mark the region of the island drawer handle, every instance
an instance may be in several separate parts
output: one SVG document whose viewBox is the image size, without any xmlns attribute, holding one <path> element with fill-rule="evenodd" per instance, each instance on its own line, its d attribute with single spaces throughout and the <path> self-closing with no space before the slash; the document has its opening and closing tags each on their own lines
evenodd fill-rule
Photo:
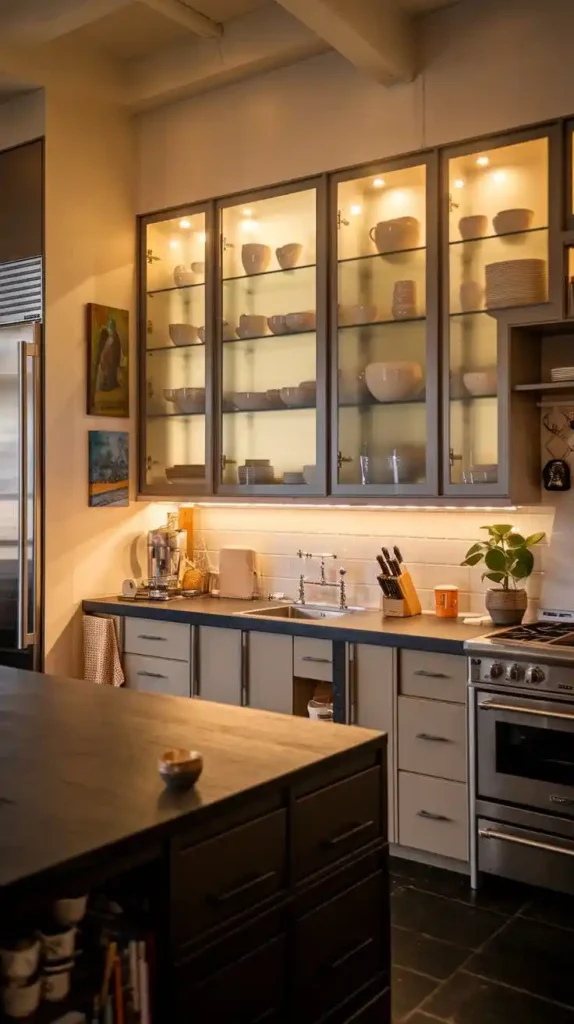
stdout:
<svg viewBox="0 0 574 1024">
<path fill-rule="evenodd" d="M 332 664 L 332 659 L 325 658 L 321 657 L 309 656 L 303 656 L 301 660 L 304 662 L 309 662 L 323 664 Z"/>
<path fill-rule="evenodd" d="M 414 673 L 415 676 L 430 678 L 435 679 L 447 679 L 451 678 L 449 675 L 441 672 L 433 672 L 426 670 L 416 670 Z"/>
<path fill-rule="evenodd" d="M 224 903 L 246 893 L 255 887 L 269 881 L 276 876 L 277 872 L 274 870 L 258 875 L 235 887 L 215 895 L 213 898 L 216 903 Z"/>
<path fill-rule="evenodd" d="M 453 742 L 450 738 L 424 733 L 420 733 L 416 735 L 417 739 L 433 742 L 445 743 L 449 743 Z"/>
<path fill-rule="evenodd" d="M 371 828 L 375 824 L 374 820 L 370 820 L 356 825 L 334 837 L 327 840 L 326 845 L 330 847 L 334 847 L 343 842 Z"/>
<path fill-rule="evenodd" d="M 331 969 L 336 970 L 342 967 L 350 959 L 360 952 L 365 950 L 374 943 L 374 939 L 371 937 L 358 943 L 344 953 L 336 960 L 329 965 Z"/>
<path fill-rule="evenodd" d="M 426 819 L 439 822 L 448 822 L 452 820 L 452 819 L 445 815 L 439 814 L 422 809 L 417 812 L 417 816 Z"/>
<path fill-rule="evenodd" d="M 142 670 L 137 672 L 138 676 L 157 679 L 168 679 L 169 677 L 165 675 L 158 673 Z"/>
<path fill-rule="evenodd" d="M 139 634 L 137 639 L 142 639 L 150 641 L 166 641 L 167 638 L 165 637 L 155 635 L 143 634 Z"/>
</svg>

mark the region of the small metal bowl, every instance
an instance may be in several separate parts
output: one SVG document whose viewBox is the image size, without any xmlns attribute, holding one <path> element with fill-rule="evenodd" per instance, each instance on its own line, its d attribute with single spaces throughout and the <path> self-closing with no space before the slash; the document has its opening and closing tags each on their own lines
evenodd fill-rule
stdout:
<svg viewBox="0 0 574 1024">
<path fill-rule="evenodd" d="M 203 768 L 203 757 L 198 751 L 179 749 L 171 749 L 164 752 L 159 761 L 159 772 L 167 788 L 175 791 L 179 791 L 191 788 L 201 775 Z"/>
</svg>

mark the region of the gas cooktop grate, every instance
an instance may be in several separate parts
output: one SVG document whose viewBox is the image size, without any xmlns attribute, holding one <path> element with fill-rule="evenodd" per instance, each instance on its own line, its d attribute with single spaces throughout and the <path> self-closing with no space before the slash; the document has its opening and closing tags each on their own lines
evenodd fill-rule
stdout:
<svg viewBox="0 0 574 1024">
<path fill-rule="evenodd" d="M 570 623 L 537 623 L 516 626 L 490 635 L 489 639 L 494 642 L 507 643 L 505 642 L 546 644 L 565 642 L 563 638 L 571 637 L 571 645 L 574 646 L 574 624 Z"/>
</svg>

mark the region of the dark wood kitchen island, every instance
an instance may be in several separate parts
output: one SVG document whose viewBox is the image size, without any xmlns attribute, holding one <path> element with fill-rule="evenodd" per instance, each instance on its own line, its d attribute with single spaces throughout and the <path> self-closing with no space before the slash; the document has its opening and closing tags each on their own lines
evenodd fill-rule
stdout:
<svg viewBox="0 0 574 1024">
<path fill-rule="evenodd" d="M 91 890 L 110 884 L 142 889 L 155 949 L 153 1024 L 289 1022 L 336 1024 L 389 1021 L 389 913 L 386 820 L 386 737 L 373 731 L 205 702 L 138 693 L 0 668 L 0 920 L 18 925 L 63 892 Z M 193 790 L 173 795 L 165 789 L 158 772 L 158 756 L 169 747 L 197 748 L 204 757 L 204 771 Z"/>
</svg>

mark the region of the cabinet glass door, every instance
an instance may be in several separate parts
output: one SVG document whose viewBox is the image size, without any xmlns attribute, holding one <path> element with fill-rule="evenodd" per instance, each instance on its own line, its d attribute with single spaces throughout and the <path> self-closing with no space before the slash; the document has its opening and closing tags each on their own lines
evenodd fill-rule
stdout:
<svg viewBox="0 0 574 1024">
<path fill-rule="evenodd" d="M 358 177 L 336 179 L 333 207 L 336 214 L 337 251 L 333 280 L 332 318 L 337 333 L 337 358 L 333 360 L 332 393 L 335 398 L 333 440 L 333 489 L 335 493 L 429 494 L 437 490 L 435 462 L 436 451 L 436 284 L 431 276 L 436 270 L 435 238 L 427 237 L 427 190 L 436 187 L 433 163 L 376 167 Z"/>
<path fill-rule="evenodd" d="M 549 217 L 549 188 L 548 137 L 524 139 L 511 144 L 457 152 L 447 159 L 446 174 L 448 188 L 447 229 L 447 254 L 448 280 L 445 284 L 445 330 L 449 331 L 446 341 L 445 391 L 449 396 L 446 425 L 449 442 L 445 488 L 447 493 L 474 488 L 476 492 L 504 493 L 506 485 L 500 465 L 500 406 L 508 386 L 502 375 L 503 359 L 499 358 L 498 333 L 505 339 L 508 323 L 529 317 L 528 309 L 548 301 Z"/>
<path fill-rule="evenodd" d="M 324 420 L 325 381 L 319 352 L 323 353 L 324 319 L 324 289 L 318 286 L 318 190 L 313 185 L 286 192 L 277 189 L 243 199 L 239 205 L 221 205 L 220 295 L 217 320 L 220 379 L 220 450 L 219 491 L 223 493 L 280 494 L 324 493 L 325 461 L 317 431 Z"/>
<path fill-rule="evenodd" d="M 144 274 L 142 304 L 142 347 L 146 349 L 140 386 L 145 436 L 143 455 L 145 462 L 141 469 L 144 493 L 184 495 L 205 492 L 210 482 L 206 449 L 206 339 L 208 335 L 206 289 L 207 209 L 196 207 L 168 219 L 155 216 L 144 221 L 142 242 Z"/>
</svg>

